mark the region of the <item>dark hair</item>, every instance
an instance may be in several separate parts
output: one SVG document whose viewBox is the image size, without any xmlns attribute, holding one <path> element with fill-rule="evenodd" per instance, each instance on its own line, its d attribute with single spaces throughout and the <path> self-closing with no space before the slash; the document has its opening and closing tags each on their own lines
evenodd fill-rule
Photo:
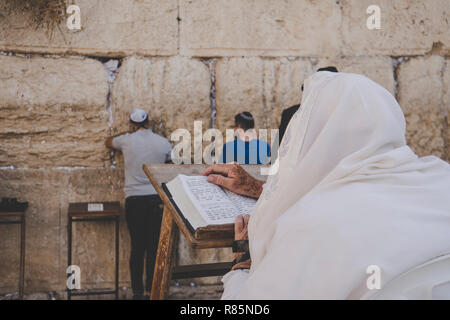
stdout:
<svg viewBox="0 0 450 320">
<path fill-rule="evenodd" d="M 235 125 L 240 127 L 245 130 L 251 129 L 255 127 L 254 119 L 251 113 L 249 112 L 241 112 L 235 116 Z"/>
<path fill-rule="evenodd" d="M 338 70 L 335 66 L 330 66 L 326 67 L 320 68 L 316 71 L 318 72 L 323 71 L 336 72 L 337 74 Z M 304 87 L 302 83 L 301 90 L 302 92 L 304 89 Z"/>
<path fill-rule="evenodd" d="M 338 71 L 336 67 L 334 66 L 330 66 L 326 67 L 320 68 L 317 70 L 317 72 L 322 71 L 336 72 L 337 73 Z"/>
</svg>

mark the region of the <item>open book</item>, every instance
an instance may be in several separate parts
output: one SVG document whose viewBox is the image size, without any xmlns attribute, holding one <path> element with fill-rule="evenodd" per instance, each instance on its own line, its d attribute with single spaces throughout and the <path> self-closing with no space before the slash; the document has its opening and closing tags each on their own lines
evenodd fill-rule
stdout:
<svg viewBox="0 0 450 320">
<path fill-rule="evenodd" d="M 176 205 L 179 211 L 189 223 L 194 231 L 200 228 L 215 225 L 233 224 L 237 215 L 250 214 L 257 200 L 238 195 L 223 188 L 208 182 L 206 176 L 187 176 L 181 174 L 166 184 L 166 187 L 169 192 L 169 196 Z"/>
</svg>

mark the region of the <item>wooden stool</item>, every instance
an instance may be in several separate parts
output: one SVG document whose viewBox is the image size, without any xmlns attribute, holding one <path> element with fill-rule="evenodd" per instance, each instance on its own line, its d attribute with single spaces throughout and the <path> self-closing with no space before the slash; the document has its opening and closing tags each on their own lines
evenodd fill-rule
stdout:
<svg viewBox="0 0 450 320">
<path fill-rule="evenodd" d="M 0 221 L 0 224 L 20 224 L 21 231 L 20 232 L 20 264 L 19 287 L 19 298 L 23 300 L 24 288 L 24 278 L 25 256 L 25 213 L 27 205 L 24 210 L 18 212 L 4 211 L 0 211 L 0 218 L 7 217 L 15 217 L 19 219 L 13 220 L 6 220 Z"/>
<path fill-rule="evenodd" d="M 91 221 L 96 221 L 115 220 L 116 224 L 115 241 L 116 252 L 115 255 L 115 290 L 93 291 L 93 289 L 86 291 L 81 291 L 71 292 L 74 290 L 67 289 L 67 299 L 70 300 L 72 296 L 104 295 L 107 294 L 115 294 L 115 299 L 118 300 L 119 286 L 119 234 L 120 212 L 120 202 L 103 202 L 103 211 L 88 211 L 88 203 L 70 203 L 68 211 L 68 266 L 72 265 L 72 222 Z"/>
<path fill-rule="evenodd" d="M 198 249 L 231 247 L 234 236 L 234 229 L 225 230 L 220 227 L 206 238 L 200 240 L 191 232 L 165 192 L 163 190 L 162 183 L 167 183 L 179 174 L 194 175 L 199 175 L 209 166 L 205 165 L 184 165 L 162 164 L 149 164 L 143 166 L 144 171 L 160 196 L 164 203 L 164 211 L 155 266 L 152 288 L 150 299 L 155 300 L 166 299 L 168 295 L 169 285 L 171 279 L 217 276 L 223 275 L 229 271 L 231 267 L 231 262 L 176 266 L 174 262 L 179 231 L 180 230 L 186 238 L 191 247 Z M 260 175 L 260 165 L 243 165 L 242 167 L 251 174 L 258 179 L 263 180 L 268 178 Z"/>
</svg>

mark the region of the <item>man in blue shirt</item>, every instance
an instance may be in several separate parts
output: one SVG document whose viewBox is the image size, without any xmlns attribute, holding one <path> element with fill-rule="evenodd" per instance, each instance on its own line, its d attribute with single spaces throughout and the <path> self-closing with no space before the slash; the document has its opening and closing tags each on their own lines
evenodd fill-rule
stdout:
<svg viewBox="0 0 450 320">
<path fill-rule="evenodd" d="M 270 162 L 270 146 L 266 141 L 258 140 L 258 137 L 254 128 L 255 124 L 253 116 L 250 112 L 242 112 L 235 116 L 235 128 L 234 128 L 236 137 L 234 140 L 224 144 L 221 157 L 220 158 L 221 163 L 225 163 L 236 162 L 240 164 L 266 164 Z"/>
</svg>

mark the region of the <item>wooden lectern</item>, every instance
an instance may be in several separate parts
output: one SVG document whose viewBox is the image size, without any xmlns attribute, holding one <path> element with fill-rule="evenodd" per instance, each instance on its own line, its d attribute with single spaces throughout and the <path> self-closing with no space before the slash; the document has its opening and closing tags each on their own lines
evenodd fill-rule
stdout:
<svg viewBox="0 0 450 320">
<path fill-rule="evenodd" d="M 198 249 L 231 247 L 234 236 L 234 229 L 233 225 L 218 226 L 214 228 L 209 227 L 208 230 L 193 233 L 188 227 L 163 189 L 162 184 L 170 181 L 179 174 L 192 175 L 200 175 L 209 165 L 185 165 L 163 164 L 149 164 L 143 166 L 144 171 L 161 198 L 164 204 L 164 210 L 157 254 L 151 294 L 150 299 L 155 300 L 166 299 L 168 294 L 170 279 L 175 279 L 222 275 L 231 269 L 231 263 L 217 263 L 174 267 L 175 254 L 178 241 L 178 230 L 179 228 L 192 247 Z M 242 167 L 253 176 L 260 180 L 265 180 L 267 177 L 260 175 L 261 165 L 243 165 Z"/>
</svg>

